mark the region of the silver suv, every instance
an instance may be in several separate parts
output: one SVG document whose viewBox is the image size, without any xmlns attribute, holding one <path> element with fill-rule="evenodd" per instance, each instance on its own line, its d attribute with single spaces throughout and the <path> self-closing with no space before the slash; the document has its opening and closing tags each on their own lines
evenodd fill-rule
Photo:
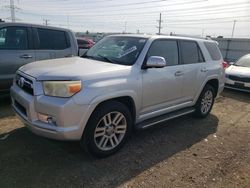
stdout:
<svg viewBox="0 0 250 188">
<path fill-rule="evenodd" d="M 223 90 L 225 78 L 221 54 L 215 41 L 210 40 L 181 37 L 126 35 L 115 35 L 104 38 L 88 51 L 83 58 L 78 57 L 66 58 L 37 62 L 25 65 L 18 70 L 11 90 L 13 108 L 32 132 L 45 137 L 61 140 L 80 140 L 83 146 L 92 154 L 99 157 L 104 157 L 112 154 L 122 147 L 133 128 L 144 129 L 173 118 L 192 113 L 199 117 L 205 118 L 211 110 L 216 96 Z"/>
</svg>

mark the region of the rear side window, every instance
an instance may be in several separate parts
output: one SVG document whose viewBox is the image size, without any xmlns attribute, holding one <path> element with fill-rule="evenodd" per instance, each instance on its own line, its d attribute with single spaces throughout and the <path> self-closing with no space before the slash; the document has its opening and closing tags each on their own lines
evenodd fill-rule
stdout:
<svg viewBox="0 0 250 188">
<path fill-rule="evenodd" d="M 0 31 L 0 51 L 1 49 L 8 50 L 24 50 L 28 49 L 28 33 L 27 28 L 23 27 L 7 27 L 5 28 L 1 28 Z"/>
<path fill-rule="evenodd" d="M 222 58 L 221 55 L 220 51 L 216 43 L 212 42 L 204 42 L 205 46 L 209 53 L 213 61 L 214 60 L 220 60 Z"/>
<path fill-rule="evenodd" d="M 202 53 L 197 43 L 193 41 L 180 41 L 181 54 L 181 58 L 182 64 L 187 64 L 200 63 L 205 61 Z"/>
<path fill-rule="evenodd" d="M 45 49 L 60 50 L 68 48 L 69 46 L 67 39 L 66 34 L 64 31 L 60 31 L 47 29 L 41 29 L 39 28 L 37 29 L 38 33 L 38 39 L 39 37 L 38 45 L 38 49 Z"/>
<path fill-rule="evenodd" d="M 148 52 L 147 57 L 148 58 L 151 56 L 159 56 L 164 57 L 168 66 L 175 65 L 179 64 L 178 63 L 178 48 L 177 41 L 171 40 L 157 40 L 153 42 Z"/>
</svg>

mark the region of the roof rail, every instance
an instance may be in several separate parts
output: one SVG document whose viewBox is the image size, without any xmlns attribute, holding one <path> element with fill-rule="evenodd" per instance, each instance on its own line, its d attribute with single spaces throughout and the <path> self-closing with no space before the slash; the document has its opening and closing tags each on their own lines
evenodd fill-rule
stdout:
<svg viewBox="0 0 250 188">
<path fill-rule="evenodd" d="M 199 39 L 212 40 L 212 38 L 208 36 L 204 37 L 203 37 L 192 35 L 180 34 L 176 34 L 170 33 L 170 36 L 174 36 L 187 37 L 195 38 Z"/>
</svg>

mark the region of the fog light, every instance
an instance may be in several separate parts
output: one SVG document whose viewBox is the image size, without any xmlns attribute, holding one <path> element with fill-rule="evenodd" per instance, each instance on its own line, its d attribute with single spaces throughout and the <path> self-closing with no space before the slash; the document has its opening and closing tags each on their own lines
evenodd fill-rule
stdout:
<svg viewBox="0 0 250 188">
<path fill-rule="evenodd" d="M 56 119 L 54 117 L 50 116 L 48 116 L 47 121 L 50 125 L 51 124 L 55 125 L 56 123 Z"/>
<path fill-rule="evenodd" d="M 56 119 L 52 116 L 39 113 L 38 114 L 38 119 L 43 122 L 46 123 L 53 125 L 56 125 Z"/>
</svg>

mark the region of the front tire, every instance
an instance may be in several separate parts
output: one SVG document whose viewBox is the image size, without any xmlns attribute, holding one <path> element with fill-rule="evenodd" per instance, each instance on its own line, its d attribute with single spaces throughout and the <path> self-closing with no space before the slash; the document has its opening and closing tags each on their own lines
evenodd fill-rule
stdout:
<svg viewBox="0 0 250 188">
<path fill-rule="evenodd" d="M 128 109 L 125 105 L 119 102 L 115 101 L 110 101 L 112 102 L 107 102 L 98 107 L 93 113 L 90 118 L 85 129 L 81 142 L 87 152 L 97 157 L 106 157 L 116 152 L 121 149 L 128 137 L 131 131 L 132 125 L 132 119 L 131 114 Z"/>
<path fill-rule="evenodd" d="M 200 118 L 204 118 L 209 114 L 212 109 L 214 103 L 215 95 L 215 91 L 213 87 L 211 85 L 207 84 L 204 88 L 197 102 L 196 101 L 195 110 L 195 116 Z"/>
</svg>

